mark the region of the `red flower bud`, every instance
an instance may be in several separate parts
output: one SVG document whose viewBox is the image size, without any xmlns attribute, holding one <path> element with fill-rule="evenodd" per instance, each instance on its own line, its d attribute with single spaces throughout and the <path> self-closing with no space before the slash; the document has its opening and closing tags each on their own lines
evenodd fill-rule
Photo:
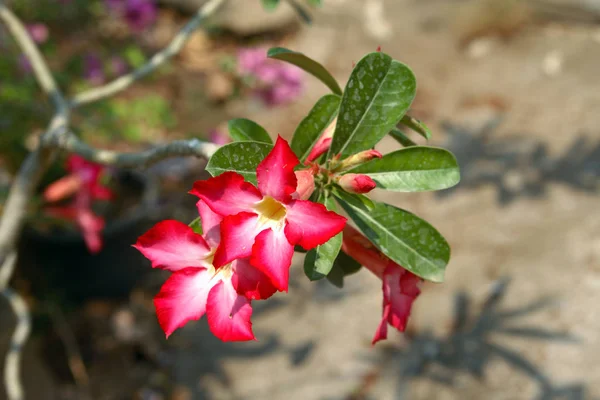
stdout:
<svg viewBox="0 0 600 400">
<path fill-rule="evenodd" d="M 337 121 L 336 117 L 331 123 L 323 132 L 313 147 L 306 160 L 306 162 L 312 162 L 326 152 L 329 148 L 331 144 Z"/>
<path fill-rule="evenodd" d="M 335 168 L 336 171 L 345 171 L 372 160 L 375 158 L 381 158 L 382 154 L 376 150 L 372 149 L 370 150 L 366 150 L 353 155 L 348 157 L 340 162 Z"/>
<path fill-rule="evenodd" d="M 313 192 L 315 188 L 314 177 L 314 169 L 306 169 L 304 170 L 296 171 L 295 173 L 297 180 L 296 193 L 295 191 L 292 195 L 293 198 L 301 200 L 305 200 L 309 199 Z"/>
<path fill-rule="evenodd" d="M 344 190 L 350 193 L 361 194 L 367 193 L 374 189 L 376 185 L 375 181 L 366 175 L 358 174 L 354 174 L 350 173 L 342 176 L 339 178 L 338 183 Z"/>
</svg>

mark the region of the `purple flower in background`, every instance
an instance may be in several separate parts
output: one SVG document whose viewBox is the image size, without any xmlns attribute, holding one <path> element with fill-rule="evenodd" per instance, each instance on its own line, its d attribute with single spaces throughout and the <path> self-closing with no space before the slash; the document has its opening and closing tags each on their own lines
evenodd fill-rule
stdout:
<svg viewBox="0 0 600 400">
<path fill-rule="evenodd" d="M 127 63 L 122 57 L 118 56 L 113 56 L 110 60 L 110 69 L 111 73 L 115 76 L 119 76 L 123 75 L 128 71 L 129 67 Z"/>
<path fill-rule="evenodd" d="M 124 18 L 131 30 L 138 32 L 142 31 L 149 26 L 153 24 L 157 16 L 157 8 L 154 0 L 105 0 L 107 7 L 113 12 Z"/>
<path fill-rule="evenodd" d="M 209 140 L 215 144 L 220 145 L 224 145 L 231 142 L 231 138 L 225 133 L 216 127 L 215 129 L 212 129 L 209 133 Z"/>
<path fill-rule="evenodd" d="M 95 55 L 90 53 L 85 56 L 83 62 L 83 77 L 91 83 L 97 85 L 103 83 L 105 78 L 102 61 L 99 57 Z"/>
<path fill-rule="evenodd" d="M 257 83 L 256 94 L 267 104 L 273 106 L 287 103 L 292 101 L 302 94 L 304 73 L 297 67 L 267 58 L 267 52 L 265 48 L 248 48 L 239 50 L 237 57 L 238 67 L 238 73 L 243 76 L 249 76 L 255 79 Z"/>
<path fill-rule="evenodd" d="M 45 24 L 39 23 L 35 23 L 27 25 L 27 30 L 35 43 L 39 44 L 43 44 L 48 40 L 49 34 L 48 28 Z"/>
</svg>

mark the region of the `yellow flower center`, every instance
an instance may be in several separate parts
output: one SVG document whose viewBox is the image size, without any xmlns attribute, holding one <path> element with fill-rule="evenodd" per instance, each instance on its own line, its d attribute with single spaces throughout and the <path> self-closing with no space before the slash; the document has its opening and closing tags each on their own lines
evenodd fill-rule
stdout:
<svg viewBox="0 0 600 400">
<path fill-rule="evenodd" d="M 282 227 L 285 220 L 286 212 L 285 206 L 283 204 L 269 196 L 266 196 L 258 203 L 254 207 L 259 216 L 258 224 L 275 229 L 279 229 Z"/>
</svg>

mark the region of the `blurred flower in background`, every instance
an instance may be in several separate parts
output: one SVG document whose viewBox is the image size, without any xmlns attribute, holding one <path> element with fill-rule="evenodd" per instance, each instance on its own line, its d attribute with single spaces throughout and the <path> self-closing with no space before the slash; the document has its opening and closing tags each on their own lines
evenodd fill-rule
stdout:
<svg viewBox="0 0 600 400">
<path fill-rule="evenodd" d="M 48 40 L 49 36 L 49 32 L 48 28 L 45 24 L 41 23 L 35 23 L 27 25 L 27 30 L 30 35 L 36 44 L 43 44 Z"/>
<path fill-rule="evenodd" d="M 92 53 L 88 53 L 83 60 L 83 78 L 92 84 L 96 85 L 104 83 L 105 78 L 102 60 L 96 55 Z"/>
<path fill-rule="evenodd" d="M 125 20 L 132 31 L 139 32 L 144 30 L 155 22 L 157 15 L 157 6 L 153 0 L 105 0 L 106 5 L 111 12 L 116 14 Z"/>
<path fill-rule="evenodd" d="M 238 51 L 237 56 L 237 71 L 240 76 L 249 80 L 254 88 L 257 95 L 268 105 L 273 106 L 289 103 L 301 95 L 303 90 L 303 80 L 304 76 L 303 71 L 296 67 L 267 58 L 267 48 L 243 48 Z"/>
<path fill-rule="evenodd" d="M 231 142 L 231 139 L 228 134 L 224 132 L 220 129 L 218 128 L 214 128 L 216 129 L 212 129 L 209 133 L 209 140 L 214 143 L 218 145 L 224 145 Z"/>
</svg>

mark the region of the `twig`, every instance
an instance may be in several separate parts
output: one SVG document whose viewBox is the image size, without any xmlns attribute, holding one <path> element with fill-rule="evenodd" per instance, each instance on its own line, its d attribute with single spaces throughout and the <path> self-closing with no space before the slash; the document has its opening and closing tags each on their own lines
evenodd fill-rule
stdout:
<svg viewBox="0 0 600 400">
<path fill-rule="evenodd" d="M 22 348 L 26 341 L 29 335 L 31 326 L 31 319 L 26 303 L 18 293 L 6 286 L 15 265 L 17 256 L 16 252 L 11 252 L 6 258 L 1 266 L 0 289 L 1 294 L 7 299 L 17 319 L 17 324 L 14 332 L 5 358 L 4 379 L 6 393 L 9 400 L 23 400 L 24 396 L 21 381 L 19 376 Z"/>
<path fill-rule="evenodd" d="M 83 142 L 71 132 L 69 132 L 59 137 L 50 138 L 45 145 L 81 155 L 88 160 L 105 165 L 125 168 L 138 167 L 145 167 L 169 157 L 192 156 L 209 159 L 219 146 L 210 142 L 206 142 L 196 139 L 174 141 L 142 152 L 130 153 L 123 153 L 107 150 L 103 150 L 95 149 Z"/>
<path fill-rule="evenodd" d="M 226 0 L 211 0 L 204 5 L 196 14 L 180 31 L 164 49 L 154 55 L 147 63 L 128 74 L 120 77 L 105 85 L 84 92 L 78 95 L 70 102 L 70 106 L 74 108 L 112 96 L 125 89 L 138 80 L 144 77 L 162 65 L 169 60 L 180 51 L 195 30 L 199 27 L 203 20 L 214 14 Z"/>
<path fill-rule="evenodd" d="M 21 22 L 4 3 L 0 0 L 0 19 L 6 26 L 20 47 L 31 66 L 37 80 L 42 88 L 51 98 L 57 110 L 62 110 L 67 108 L 67 103 L 56 83 L 50 71 L 46 62 L 24 26 Z"/>
<path fill-rule="evenodd" d="M 49 312 L 54 324 L 56 332 L 65 346 L 68 364 L 76 384 L 86 399 L 92 399 L 89 386 L 89 377 L 75 336 L 69 326 L 64 315 L 58 307 L 53 306 L 49 308 Z"/>
</svg>

